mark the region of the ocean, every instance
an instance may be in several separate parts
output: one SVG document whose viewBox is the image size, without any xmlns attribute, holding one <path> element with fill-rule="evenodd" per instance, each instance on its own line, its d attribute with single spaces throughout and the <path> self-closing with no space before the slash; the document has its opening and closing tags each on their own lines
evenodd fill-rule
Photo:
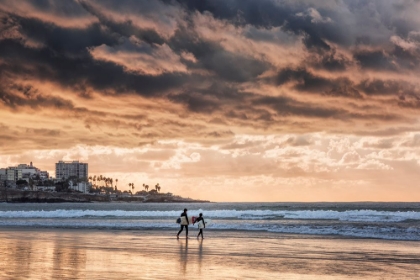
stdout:
<svg viewBox="0 0 420 280">
<path fill-rule="evenodd" d="M 420 241 L 420 203 L 377 203 L 365 202 L 361 203 L 204 203 L 177 204 L 161 203 L 142 204 L 138 203 L 100 203 L 14 204 L 0 203 L 0 227 L 41 228 L 86 229 L 110 230 L 178 230 L 176 222 L 184 207 L 188 208 L 188 216 L 195 216 L 202 212 L 204 217 L 212 220 L 211 224 L 207 227 L 207 231 L 220 231 L 225 230 L 243 232 L 265 232 L 282 234 L 317 235 L 358 238 L 370 238 L 390 240 Z"/>
</svg>

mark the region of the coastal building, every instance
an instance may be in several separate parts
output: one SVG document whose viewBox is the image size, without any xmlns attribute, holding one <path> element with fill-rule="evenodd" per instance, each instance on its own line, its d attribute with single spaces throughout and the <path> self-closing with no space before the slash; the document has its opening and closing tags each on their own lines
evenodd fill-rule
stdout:
<svg viewBox="0 0 420 280">
<path fill-rule="evenodd" d="M 10 188 L 16 188 L 16 182 L 20 180 L 25 180 L 29 184 L 32 178 L 34 183 L 45 180 L 48 180 L 49 176 L 48 171 L 42 171 L 34 166 L 33 166 L 32 162 L 29 164 L 25 164 L 25 163 L 5 168 L 0 168 L 0 181 L 3 181 L 3 185 L 4 185 Z"/>
<path fill-rule="evenodd" d="M 56 178 L 59 179 L 65 180 L 71 178 L 69 177 L 73 177 L 81 179 L 86 179 L 87 181 L 88 175 L 88 164 L 86 163 L 82 163 L 78 161 L 64 162 L 66 161 L 59 161 L 56 165 Z"/>
<path fill-rule="evenodd" d="M 0 168 L 0 181 L 5 181 L 7 178 L 6 172 L 6 168 Z"/>
<path fill-rule="evenodd" d="M 19 164 L 17 167 L 18 170 L 19 168 L 22 172 L 22 176 L 24 179 L 33 178 L 37 177 L 42 180 L 45 180 L 49 178 L 49 173 L 46 171 L 42 171 L 34 166 L 33 165 L 31 161 L 30 164 Z"/>
<path fill-rule="evenodd" d="M 19 180 L 25 180 L 29 183 L 30 179 L 45 180 L 49 179 L 49 173 L 46 171 L 42 171 L 34 166 L 33 167 L 32 161 L 29 165 L 27 164 L 19 164 L 19 165 L 6 168 L 1 168 L 0 171 L 0 180 L 2 180 L 10 182 L 15 182 Z"/>
<path fill-rule="evenodd" d="M 70 179 L 69 184 L 69 189 L 70 189 L 84 193 L 89 193 L 90 188 L 90 184 L 87 182 L 79 182 L 73 183 Z"/>
<path fill-rule="evenodd" d="M 15 182 L 21 179 L 22 179 L 22 171 L 16 167 L 10 167 L 6 168 L 6 180 L 11 181 L 15 181 Z"/>
<path fill-rule="evenodd" d="M 39 174 L 40 178 L 43 179 L 49 179 L 49 173 L 46 171 L 40 171 Z"/>
</svg>

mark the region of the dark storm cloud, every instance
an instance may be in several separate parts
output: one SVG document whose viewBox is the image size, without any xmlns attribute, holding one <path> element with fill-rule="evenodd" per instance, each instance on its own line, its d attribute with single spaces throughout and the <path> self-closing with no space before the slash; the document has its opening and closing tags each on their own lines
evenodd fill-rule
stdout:
<svg viewBox="0 0 420 280">
<path fill-rule="evenodd" d="M 341 72 L 347 70 L 353 63 L 352 61 L 342 55 L 338 54 L 334 48 L 329 51 L 322 51 L 317 54 L 313 53 L 310 58 L 309 64 L 316 69 L 326 70 L 333 72 Z"/>
<path fill-rule="evenodd" d="M 309 48 L 331 49 L 327 41 L 344 45 L 348 45 L 352 43 L 352 39 L 345 31 L 345 26 L 340 23 L 342 19 L 340 14 L 336 12 L 337 5 L 331 3 L 330 7 L 326 7 L 316 10 L 313 3 L 301 1 L 282 1 L 262 0 L 258 1 L 248 0 L 234 0 L 230 1 L 216 0 L 204 0 L 200 1 L 188 0 L 178 0 L 176 1 L 191 11 L 197 11 L 201 13 L 208 12 L 217 18 L 229 21 L 236 25 L 251 25 L 264 28 L 281 27 L 286 31 L 299 35 L 304 35 L 304 43 Z M 312 17 L 314 12 L 321 15 L 320 19 Z M 164 1 L 168 3 L 172 3 L 172 1 Z M 360 3 L 360 6 L 364 5 Z"/>
<path fill-rule="evenodd" d="M 361 98 L 362 96 L 354 86 L 352 82 L 347 78 L 342 78 L 330 79 L 314 75 L 305 69 L 301 68 L 299 69 L 285 69 L 281 71 L 275 79 L 275 83 L 280 86 L 291 82 L 294 84 L 293 86 L 296 90 L 301 91 L 309 92 L 334 96 L 340 96 L 356 98 Z"/>
<path fill-rule="evenodd" d="M 301 1 L 289 2 L 290 1 L 277 2 L 269 0 L 253 1 L 234 0 L 230 1 L 211 1 L 177 0 L 191 11 L 208 12 L 217 18 L 227 20 L 236 25 L 251 25 L 264 28 L 281 27 L 284 31 L 303 36 L 303 42 L 310 51 L 317 53 L 333 50 L 329 42 L 346 47 L 359 43 L 382 47 L 382 44 L 389 42 L 390 31 L 394 29 L 398 35 L 407 38 L 411 31 L 418 31 L 418 24 L 412 19 L 403 18 L 405 13 L 411 8 L 418 6 L 418 1 L 408 1 L 404 6 L 370 1 L 346 1 L 341 4 L 330 2 L 329 6 L 325 5 L 317 9 L 313 3 Z M 354 52 L 354 58 L 363 67 L 369 69 L 396 71 L 399 66 L 411 68 L 410 60 L 403 58 L 408 56 L 402 49 L 396 49 L 391 54 L 379 48 L 378 50 L 358 51 Z M 344 70 L 346 61 L 329 56 L 324 56 L 324 63 L 326 69 L 335 70 Z M 371 29 L 373 33 L 380 31 L 381 27 L 383 33 L 366 35 L 363 31 Z M 347 25 L 344 17 L 353 17 L 352 26 Z M 342 8 L 347 8 L 352 14 L 341 12 Z M 411 57 L 411 62 L 415 59 L 417 66 L 419 56 Z M 384 26 L 377 26 L 377 21 L 382 21 Z M 401 13 L 400 18 L 395 15 Z M 384 34 L 388 33 L 388 37 Z"/>
<path fill-rule="evenodd" d="M 56 2 L 48 0 L 33 0 L 29 3 L 31 3 L 35 9 L 40 11 L 52 13 L 62 16 L 71 17 L 77 17 L 86 14 L 86 13 L 83 9 L 77 2 L 78 1 L 63 1 L 58 4 Z"/>
<path fill-rule="evenodd" d="M 65 3 L 48 1 L 32 2 L 36 10 L 59 15 L 65 11 L 68 17 L 88 17 L 92 20 L 75 27 L 33 16 L 29 13 L 6 11 L 2 15 L 4 26 L 13 27 L 19 36 L 0 37 L 0 78 L 6 83 L 15 78 L 36 80 L 55 83 L 85 98 L 92 98 L 91 90 L 104 95 L 136 94 L 151 98 L 162 98 L 177 104 L 182 104 L 187 111 L 209 115 L 216 112 L 225 118 L 243 122 L 252 121 L 274 125 L 279 118 L 290 117 L 322 118 L 342 120 L 370 118 L 383 121 L 396 120 L 396 116 L 373 112 L 369 114 L 353 112 L 339 104 L 351 99 L 361 103 L 368 98 L 394 94 L 399 97 L 400 107 L 417 108 L 417 85 L 405 85 L 401 82 L 375 78 L 358 81 L 353 72 L 355 67 L 376 73 L 387 72 L 395 73 L 402 69 L 416 69 L 420 62 L 415 32 L 411 32 L 414 22 L 393 20 L 388 22 L 387 33 L 381 36 L 367 35 L 357 28 L 359 19 L 363 19 L 367 30 L 374 29 L 370 24 L 374 21 L 364 15 L 371 1 L 361 1 L 357 3 L 331 2 L 319 4 L 309 1 L 234 0 L 230 1 L 209 1 L 169 0 L 165 1 L 70 1 Z M 263 55 L 253 55 L 251 51 L 244 52 L 227 49 L 223 37 L 215 39 L 199 31 L 198 13 L 224 21 L 222 25 L 237 28 L 229 35 L 251 40 L 255 51 L 261 52 L 261 42 L 268 42 L 281 47 L 300 42 L 304 45 L 300 53 L 302 57 L 296 57 L 297 65 L 281 67 Z M 9 107 L 38 106 L 44 102 L 48 106 L 68 108 L 74 110 L 75 105 L 68 101 L 42 93 L 22 97 L 12 91 L 23 93 L 25 89 L 7 88 L 3 85 L 0 100 Z M 126 62 L 136 64 L 137 55 L 144 55 L 153 62 L 156 51 L 164 47 L 181 65 L 182 70 L 166 71 L 158 64 L 156 72 L 147 74 L 128 68 Z M 302 98 L 293 98 L 293 94 L 308 94 L 319 98 L 319 102 L 301 102 Z M 261 86 L 276 87 L 277 92 L 265 95 Z M 397 27 L 399 39 L 391 42 L 392 28 Z M 326 95 L 338 99 L 337 104 L 329 104 L 324 99 Z M 373 9 L 378 13 L 393 8 L 379 6 Z M 283 93 L 291 88 L 293 92 L 287 98 Z M 95 56 L 95 51 L 102 51 L 100 58 Z M 237 40 L 239 50 L 243 41 Z M 371 104 L 372 110 L 379 109 Z M 251 83 L 254 89 L 247 89 Z"/>
<path fill-rule="evenodd" d="M 220 105 L 218 100 L 214 100 L 208 97 L 203 96 L 203 95 L 187 93 L 184 93 L 180 94 L 171 94 L 167 97 L 172 101 L 186 105 L 187 108 L 193 112 L 210 113 L 214 112 Z"/>
<path fill-rule="evenodd" d="M 179 52 L 185 51 L 193 54 L 198 61 L 198 62 L 190 65 L 191 68 L 196 69 L 202 68 L 210 71 L 218 76 L 222 79 L 235 82 L 246 82 L 256 77 L 269 68 L 268 63 L 251 58 L 240 54 L 236 54 L 225 50 L 219 43 L 209 41 L 202 38 L 195 32 L 188 28 L 188 26 L 181 26 L 177 29 L 175 34 L 168 43 L 173 49 Z"/>
<path fill-rule="evenodd" d="M 100 24 L 96 23 L 86 27 L 87 28 L 64 28 L 51 23 L 47 23 L 37 19 L 31 18 L 18 18 L 21 33 L 29 38 L 41 43 L 47 47 L 61 54 L 72 53 L 78 54 L 79 53 L 86 53 L 88 47 L 98 46 L 104 44 L 113 46 L 118 43 L 119 37 L 103 29 Z"/>
<path fill-rule="evenodd" d="M 259 27 L 268 28 L 282 26 L 286 30 L 298 34 L 305 35 L 304 41 L 307 47 L 317 47 L 325 49 L 329 49 L 329 45 L 324 40 L 322 35 L 326 35 L 326 39 L 332 39 L 341 37 L 340 32 L 322 24 L 316 28 L 309 17 L 305 16 L 299 16 L 296 14 L 311 6 L 299 5 L 290 5 L 278 3 L 268 0 L 255 1 L 249 0 L 242 0 L 224 1 L 220 0 L 212 1 L 205 0 L 201 1 L 187 0 L 177 0 L 190 10 L 210 13 L 217 18 L 228 20 L 237 25 L 243 25 L 250 24 Z"/>
<path fill-rule="evenodd" d="M 403 97 L 406 96 L 418 96 L 420 99 L 420 93 L 419 88 L 414 85 L 404 81 L 392 80 L 386 80 L 375 79 L 371 80 L 363 80 L 357 87 L 365 93 L 369 95 L 391 95 Z"/>
<path fill-rule="evenodd" d="M 140 28 L 134 25 L 131 20 L 127 20 L 122 22 L 118 22 L 111 19 L 100 12 L 90 5 L 85 1 L 81 1 L 81 6 L 94 16 L 97 17 L 101 24 L 109 29 L 109 31 L 113 32 L 118 35 L 127 37 L 134 36 L 148 43 L 152 44 L 154 43 L 158 44 L 162 44 L 166 41 L 154 30 L 149 28 Z M 134 5 L 139 5 L 139 2 L 130 3 Z"/>
<path fill-rule="evenodd" d="M 397 66 L 390 55 L 385 53 L 383 50 L 377 50 L 375 51 L 364 51 L 356 52 L 354 55 L 355 60 L 358 61 L 363 68 L 376 70 L 383 71 L 395 71 L 399 68 Z"/>
<path fill-rule="evenodd" d="M 113 63 L 95 60 L 89 55 L 78 57 L 70 57 L 58 54 L 51 50 L 46 48 L 39 49 L 31 48 L 26 48 L 18 42 L 13 40 L 4 40 L 0 42 L 0 57 L 9 63 L 0 66 L 1 71 L 22 75 L 29 75 L 42 80 L 57 82 L 66 87 L 83 86 L 90 86 L 105 93 L 108 91 L 113 94 L 131 92 L 135 92 L 142 95 L 150 96 L 181 85 L 188 80 L 184 74 L 163 74 L 159 76 L 148 76 L 125 72 L 122 67 Z"/>
</svg>

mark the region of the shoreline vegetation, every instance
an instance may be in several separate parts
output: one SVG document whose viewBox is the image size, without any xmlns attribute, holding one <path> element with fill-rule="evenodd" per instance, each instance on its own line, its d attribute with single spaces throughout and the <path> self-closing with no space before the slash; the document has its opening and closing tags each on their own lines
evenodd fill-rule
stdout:
<svg viewBox="0 0 420 280">
<path fill-rule="evenodd" d="M 15 203 L 49 203 L 72 202 L 126 202 L 149 203 L 211 203 L 207 200 L 199 200 L 190 198 L 186 198 L 168 193 L 160 193 L 143 191 L 138 194 L 128 196 L 124 195 L 102 194 L 88 194 L 76 192 L 58 192 L 36 191 L 12 189 L 3 188 L 0 192 L 0 202 Z"/>
</svg>

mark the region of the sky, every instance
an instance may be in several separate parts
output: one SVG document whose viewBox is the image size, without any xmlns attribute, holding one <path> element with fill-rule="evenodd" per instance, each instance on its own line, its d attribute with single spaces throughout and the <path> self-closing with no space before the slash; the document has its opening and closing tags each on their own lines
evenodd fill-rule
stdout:
<svg viewBox="0 0 420 280">
<path fill-rule="evenodd" d="M 0 168 L 30 162 L 53 175 L 57 160 L 78 160 L 89 163 L 89 174 L 118 178 L 118 188 L 124 190 L 133 182 L 137 191 L 144 183 L 153 186 L 159 182 L 163 192 L 172 192 L 183 196 L 214 201 L 420 201 L 420 4 L 419 0 L 233 0 L 104 0 L 98 1 L 0 0 Z"/>
</svg>

